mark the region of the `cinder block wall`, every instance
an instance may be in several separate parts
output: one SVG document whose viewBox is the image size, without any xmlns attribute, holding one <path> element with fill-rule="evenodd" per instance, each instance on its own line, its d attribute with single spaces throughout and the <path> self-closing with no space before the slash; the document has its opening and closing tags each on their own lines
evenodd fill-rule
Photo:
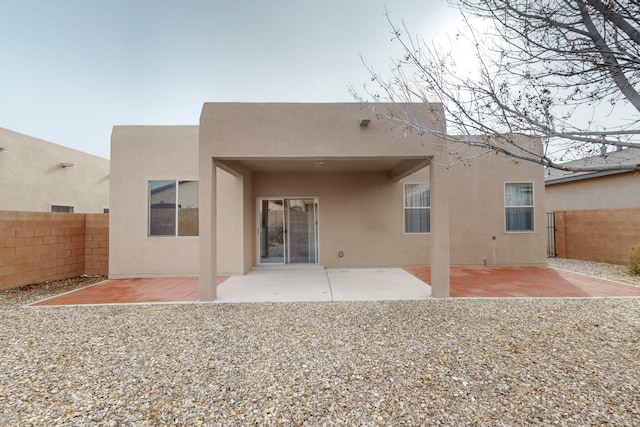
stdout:
<svg viewBox="0 0 640 427">
<path fill-rule="evenodd" d="M 561 258 L 568 258 L 620 264 L 626 264 L 628 260 L 627 249 L 634 244 L 640 244 L 640 208 L 622 208 L 618 209 L 573 210 L 555 211 L 556 247 L 557 256 Z"/>
<path fill-rule="evenodd" d="M 0 211 L 0 290 L 8 289 L 38 282 L 63 279 L 86 274 L 95 274 L 106 275 L 108 271 L 108 214 L 77 214 L 34 212 Z"/>
<path fill-rule="evenodd" d="M 85 233 L 84 274 L 91 275 L 108 275 L 109 244 L 109 218 L 108 214 L 86 214 L 85 229 Z"/>
</svg>

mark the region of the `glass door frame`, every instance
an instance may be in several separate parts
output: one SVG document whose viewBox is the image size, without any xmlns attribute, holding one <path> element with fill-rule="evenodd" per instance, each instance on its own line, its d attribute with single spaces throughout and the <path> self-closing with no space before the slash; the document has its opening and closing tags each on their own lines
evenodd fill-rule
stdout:
<svg viewBox="0 0 640 427">
<path fill-rule="evenodd" d="M 302 197 L 287 197 L 278 196 L 274 197 L 256 197 L 256 265 L 261 266 L 272 266 L 301 265 L 317 265 L 320 259 L 319 222 L 319 198 L 314 196 Z M 290 263 L 289 249 L 288 216 L 286 210 L 288 200 L 313 200 L 315 205 L 315 210 L 314 217 L 315 223 L 313 229 L 315 233 L 315 262 L 311 263 Z M 261 252 L 262 232 L 262 207 L 263 201 L 276 200 L 282 201 L 283 211 L 283 241 L 284 251 L 283 262 L 261 262 L 262 256 Z"/>
</svg>

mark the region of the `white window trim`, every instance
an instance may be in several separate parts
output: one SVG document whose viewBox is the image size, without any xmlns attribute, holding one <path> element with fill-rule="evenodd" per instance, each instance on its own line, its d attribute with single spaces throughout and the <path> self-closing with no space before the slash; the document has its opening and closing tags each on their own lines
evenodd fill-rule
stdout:
<svg viewBox="0 0 640 427">
<path fill-rule="evenodd" d="M 536 207 L 535 193 L 536 195 L 535 187 L 535 183 L 532 181 L 505 181 L 503 187 L 503 221 L 505 233 L 512 234 L 530 234 L 536 232 L 536 224 L 537 222 L 535 218 Z M 507 230 L 507 221 L 506 212 L 507 208 L 523 208 L 522 207 L 533 208 L 532 222 L 533 220 L 533 230 Z M 532 205 L 506 206 L 506 202 L 505 198 L 506 192 L 506 184 L 531 184 L 532 192 Z"/>
<path fill-rule="evenodd" d="M 406 186 L 414 184 L 427 184 L 429 193 L 430 193 L 430 183 L 425 181 L 418 182 L 409 182 L 403 183 L 402 191 L 403 197 L 402 215 L 403 221 L 403 235 L 427 235 L 431 232 L 406 232 L 406 218 L 405 211 L 408 209 L 427 209 L 429 212 L 429 216 L 430 218 L 431 207 L 430 202 L 428 207 L 407 207 L 406 194 Z"/>
</svg>

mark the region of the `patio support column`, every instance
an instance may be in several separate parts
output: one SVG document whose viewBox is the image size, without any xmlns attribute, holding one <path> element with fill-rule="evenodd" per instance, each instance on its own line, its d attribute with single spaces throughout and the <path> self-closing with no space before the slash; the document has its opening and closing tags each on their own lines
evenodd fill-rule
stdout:
<svg viewBox="0 0 640 427">
<path fill-rule="evenodd" d="M 217 207 L 217 203 L 216 161 L 210 157 L 206 157 L 201 156 L 199 163 L 199 283 L 199 301 L 212 301 L 216 299 L 217 276 L 217 231 L 216 227 L 217 217 L 216 213 Z"/>
<path fill-rule="evenodd" d="M 430 193 L 431 237 L 430 244 L 431 260 L 430 264 L 431 270 L 431 278 L 432 296 L 438 298 L 450 298 L 450 239 L 449 230 L 450 226 L 449 203 L 449 170 L 443 159 L 433 156 L 431 160 L 429 169 L 430 179 Z"/>
</svg>

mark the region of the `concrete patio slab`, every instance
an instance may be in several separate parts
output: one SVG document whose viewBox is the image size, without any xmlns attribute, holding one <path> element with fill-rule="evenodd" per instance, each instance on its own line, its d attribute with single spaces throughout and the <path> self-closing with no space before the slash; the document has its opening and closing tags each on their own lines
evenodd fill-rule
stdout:
<svg viewBox="0 0 640 427">
<path fill-rule="evenodd" d="M 244 276 L 232 276 L 217 286 L 217 303 L 264 302 L 327 301 L 332 301 L 330 288 L 325 268 L 296 268 L 290 269 L 269 267 L 267 268 L 254 269 Z"/>
<path fill-rule="evenodd" d="M 334 301 L 366 301 L 389 300 L 417 300 L 431 298 L 431 287 L 416 277 L 400 268 L 377 268 L 375 269 L 331 269 L 327 270 Z"/>
<path fill-rule="evenodd" d="M 431 297 L 431 287 L 400 268 L 368 269 L 346 269 L 326 270 L 322 267 L 306 268 L 269 268 L 255 269 L 244 276 L 232 276 L 218 286 L 216 302 L 222 303 L 235 302 L 285 302 L 308 301 L 362 301 L 427 299 Z"/>
</svg>

